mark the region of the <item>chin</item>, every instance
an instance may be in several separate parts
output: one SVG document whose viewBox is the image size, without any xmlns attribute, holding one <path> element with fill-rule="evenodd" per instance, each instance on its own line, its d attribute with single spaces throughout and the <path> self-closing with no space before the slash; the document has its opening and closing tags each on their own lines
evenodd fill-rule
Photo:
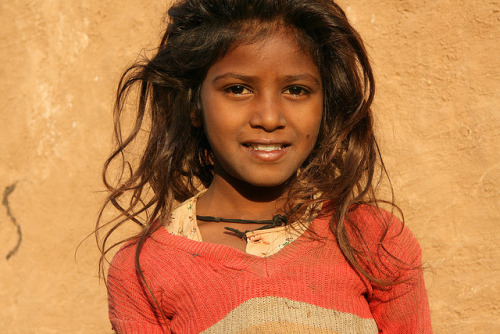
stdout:
<svg viewBox="0 0 500 334">
<path fill-rule="evenodd" d="M 243 180 L 247 183 L 255 187 L 266 188 L 271 188 L 282 187 L 286 185 L 290 179 L 292 177 L 284 178 L 282 177 L 278 178 L 266 177 L 262 177 L 262 178 L 251 180 Z"/>
<path fill-rule="evenodd" d="M 247 169 L 237 171 L 225 172 L 220 174 L 229 184 L 233 183 L 237 187 L 241 187 L 246 188 L 250 187 L 257 188 L 284 188 L 297 173 L 289 170 L 285 171 L 282 169 L 280 170 L 275 169 L 273 170 L 261 170 L 258 172 Z"/>
</svg>

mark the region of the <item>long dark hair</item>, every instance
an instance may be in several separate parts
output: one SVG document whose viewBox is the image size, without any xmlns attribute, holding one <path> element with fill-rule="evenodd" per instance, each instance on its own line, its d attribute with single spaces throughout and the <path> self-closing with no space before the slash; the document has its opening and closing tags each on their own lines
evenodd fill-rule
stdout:
<svg viewBox="0 0 500 334">
<path fill-rule="evenodd" d="M 371 281 L 380 284 L 397 283 L 389 276 L 375 276 L 368 263 L 376 264 L 376 255 L 365 252 L 364 227 L 351 217 L 357 206 L 368 203 L 377 208 L 375 192 L 379 177 L 386 175 L 374 135 L 371 105 L 374 95 L 374 77 L 362 39 L 350 24 L 341 8 L 330 0 L 179 0 L 169 9 L 167 28 L 159 46 L 152 58 L 139 61 L 127 70 L 122 77 L 118 90 L 115 108 L 115 135 L 117 147 L 105 163 L 103 176 L 109 195 L 103 209 L 113 205 L 120 213 L 113 220 L 105 220 L 102 211 L 97 223 L 96 234 L 102 255 L 101 271 L 108 252 L 123 241 L 116 243 L 109 241 L 113 232 L 126 222 L 133 221 L 140 226 L 140 233 L 132 237 L 137 242 L 136 265 L 141 276 L 139 257 L 144 241 L 167 221 L 175 204 L 194 196 L 201 187 L 209 187 L 213 177 L 213 155 L 202 128 L 192 126 L 191 114 L 201 112 L 200 87 L 210 66 L 238 43 L 261 39 L 278 27 L 285 27 L 293 30 L 299 44 L 312 55 L 321 73 L 324 92 L 323 120 L 316 145 L 290 186 L 288 204 L 300 202 L 313 205 L 325 201 L 329 204 L 323 212 L 331 217 L 330 227 L 344 255 L 351 265 Z M 122 134 L 122 119 L 130 93 L 136 93 L 138 97 L 134 124 L 127 134 Z M 143 138 L 143 150 L 138 158 L 130 160 L 125 153 Z M 118 161 L 122 171 L 117 180 L 109 175 Z M 381 240 L 389 229 L 387 219 L 381 219 L 383 227 Z M 322 194 L 315 199 L 310 194 Z"/>
</svg>

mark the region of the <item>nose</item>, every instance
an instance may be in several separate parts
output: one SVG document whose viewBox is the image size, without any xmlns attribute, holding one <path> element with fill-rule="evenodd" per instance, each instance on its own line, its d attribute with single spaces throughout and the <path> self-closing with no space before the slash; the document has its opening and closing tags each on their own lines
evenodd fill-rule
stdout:
<svg viewBox="0 0 500 334">
<path fill-rule="evenodd" d="M 279 96 L 267 95 L 257 96 L 252 107 L 252 113 L 250 119 L 250 125 L 254 128 L 260 128 L 268 132 L 269 132 L 286 127 L 286 120 L 284 116 L 284 106 Z"/>
</svg>

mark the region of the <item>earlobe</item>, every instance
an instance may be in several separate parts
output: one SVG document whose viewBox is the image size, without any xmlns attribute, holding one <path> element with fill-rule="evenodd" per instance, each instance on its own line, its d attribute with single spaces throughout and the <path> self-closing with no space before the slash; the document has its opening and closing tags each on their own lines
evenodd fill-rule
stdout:
<svg viewBox="0 0 500 334">
<path fill-rule="evenodd" d="M 197 128 L 202 126 L 202 124 L 200 116 L 200 111 L 195 109 L 190 112 L 190 117 L 192 126 Z"/>
</svg>

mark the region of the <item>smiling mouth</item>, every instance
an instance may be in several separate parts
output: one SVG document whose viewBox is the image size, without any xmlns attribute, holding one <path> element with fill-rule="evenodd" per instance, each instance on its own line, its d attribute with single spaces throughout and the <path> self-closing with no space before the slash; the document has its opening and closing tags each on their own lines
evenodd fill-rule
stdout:
<svg viewBox="0 0 500 334">
<path fill-rule="evenodd" d="M 252 150 L 269 152 L 279 150 L 283 150 L 288 146 L 290 145 L 280 144 L 244 144 L 244 146 Z"/>
</svg>

